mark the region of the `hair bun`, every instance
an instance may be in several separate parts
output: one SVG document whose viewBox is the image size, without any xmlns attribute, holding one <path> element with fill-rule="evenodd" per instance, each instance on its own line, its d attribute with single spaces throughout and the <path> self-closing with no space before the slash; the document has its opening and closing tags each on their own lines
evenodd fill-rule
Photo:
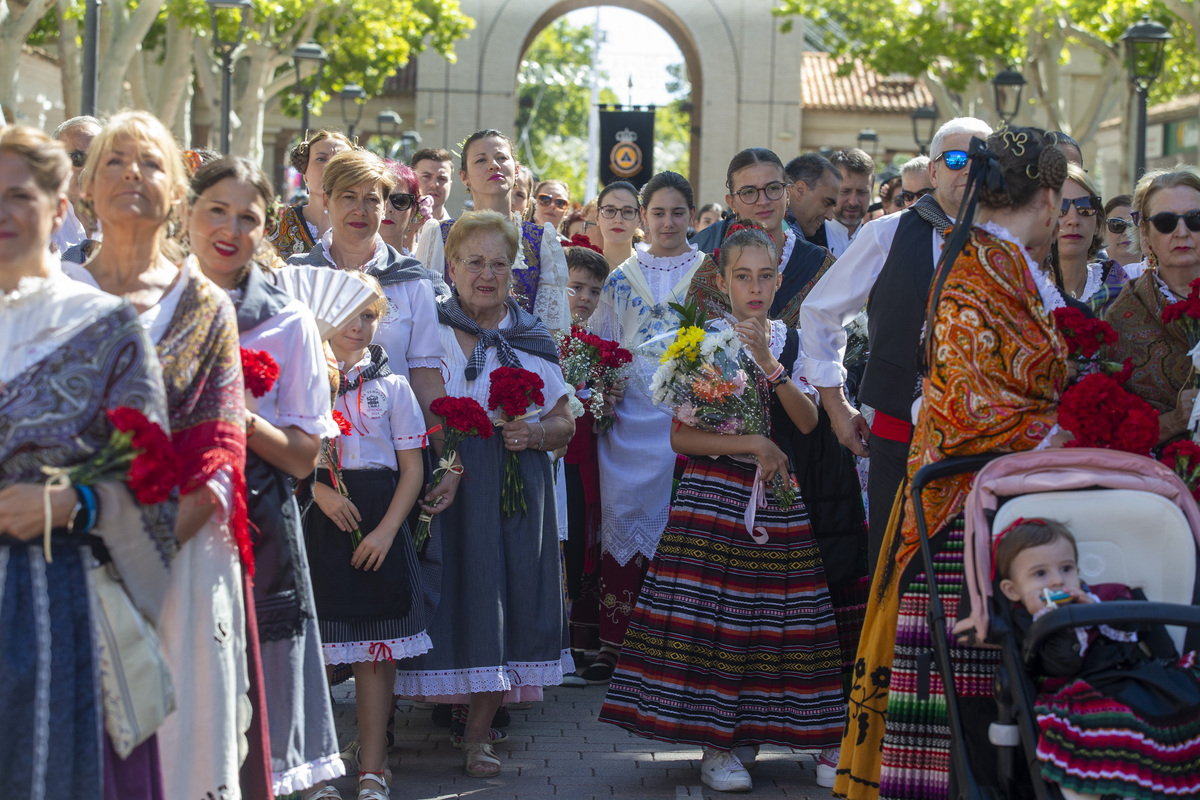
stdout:
<svg viewBox="0 0 1200 800">
<path fill-rule="evenodd" d="M 1037 165 L 1039 186 L 1057 190 L 1061 188 L 1067 178 L 1068 170 L 1068 162 L 1064 153 L 1057 146 L 1051 145 L 1043 148 L 1039 156 Z"/>
</svg>

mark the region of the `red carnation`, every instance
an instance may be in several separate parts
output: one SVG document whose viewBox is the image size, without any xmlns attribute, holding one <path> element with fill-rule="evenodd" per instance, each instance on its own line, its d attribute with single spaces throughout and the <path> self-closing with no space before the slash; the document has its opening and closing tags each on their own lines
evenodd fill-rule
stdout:
<svg viewBox="0 0 1200 800">
<path fill-rule="evenodd" d="M 1124 389 L 1112 376 L 1099 372 L 1084 377 L 1064 392 L 1059 405 L 1058 416 L 1059 424 L 1076 436 L 1067 446 L 1115 449 L 1146 455 L 1157 442 L 1159 434 L 1158 412 L 1145 401 Z"/>
<path fill-rule="evenodd" d="M 477 401 L 469 397 L 444 396 L 431 402 L 430 409 L 432 413 L 442 418 L 445 437 L 442 456 L 431 480 L 430 490 L 437 486 L 448 471 L 462 475 L 463 465 L 455 461 L 459 446 L 466 437 L 475 436 L 485 439 L 490 438 L 494 431 L 493 422 Z M 430 526 L 433 514 L 422 512 L 413 533 L 413 542 L 419 553 L 423 550 L 430 537 Z"/>
<path fill-rule="evenodd" d="M 544 402 L 542 390 L 544 386 L 542 379 L 535 373 L 520 368 L 500 367 L 491 373 L 488 406 L 489 410 L 501 409 L 504 416 L 511 420 L 525 415 L 531 405 L 540 407 Z"/>
<path fill-rule="evenodd" d="M 1181 439 L 1165 447 L 1163 451 L 1161 461 L 1172 469 L 1178 475 L 1188 488 L 1194 498 L 1200 501 L 1200 445 L 1190 439 Z"/>
<path fill-rule="evenodd" d="M 240 349 L 245 388 L 255 397 L 262 397 L 271 389 L 279 376 L 279 367 L 270 353 L 264 350 Z"/>
<path fill-rule="evenodd" d="M 592 243 L 589 237 L 583 234 L 576 234 L 571 237 L 566 246 L 571 247 L 583 247 L 594 251 L 603 255 L 603 250 Z"/>
<path fill-rule="evenodd" d="M 1117 340 L 1117 333 L 1111 325 L 1104 321 L 1090 317 L 1079 309 L 1067 306 L 1053 310 L 1056 325 L 1067 343 L 1073 356 L 1089 359 L 1094 357 L 1102 346 L 1115 344 Z"/>
<path fill-rule="evenodd" d="M 353 431 L 353 426 L 345 416 L 339 410 L 334 410 L 332 413 L 333 418 L 338 427 L 340 435 L 351 435 Z"/>
</svg>

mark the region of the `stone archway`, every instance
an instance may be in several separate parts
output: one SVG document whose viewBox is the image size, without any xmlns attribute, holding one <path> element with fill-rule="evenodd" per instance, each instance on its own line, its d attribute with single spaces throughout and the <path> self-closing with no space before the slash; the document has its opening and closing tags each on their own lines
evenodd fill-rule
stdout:
<svg viewBox="0 0 1200 800">
<path fill-rule="evenodd" d="M 457 63 L 451 64 L 433 52 L 420 55 L 415 105 L 424 145 L 452 149 L 474 131 L 490 126 L 510 131 L 515 127 L 517 73 L 522 55 L 537 33 L 566 12 L 598 5 L 615 5 L 640 13 L 660 25 L 675 39 L 685 58 L 693 88 L 691 178 L 698 204 L 723 198 L 725 169 L 731 155 L 746 146 L 761 146 L 773 149 L 785 160 L 798 153 L 800 124 L 800 81 L 802 38 L 799 33 L 781 34 L 766 2 L 727 3 L 713 0 L 461 0 L 462 10 L 477 21 L 469 38 L 456 44 Z M 450 200 L 452 209 L 461 203 L 461 185 Z"/>
</svg>

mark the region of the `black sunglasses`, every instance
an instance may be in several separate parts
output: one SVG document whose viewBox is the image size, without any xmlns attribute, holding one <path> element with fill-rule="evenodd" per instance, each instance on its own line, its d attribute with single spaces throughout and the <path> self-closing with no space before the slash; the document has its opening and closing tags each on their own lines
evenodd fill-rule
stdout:
<svg viewBox="0 0 1200 800">
<path fill-rule="evenodd" d="M 559 210 L 564 210 L 568 208 L 570 202 L 566 198 L 556 197 L 546 194 L 539 194 L 536 199 L 539 204 L 543 206 L 548 207 L 552 205 Z"/>
<path fill-rule="evenodd" d="M 1132 221 L 1117 217 L 1111 217 L 1106 220 L 1106 226 L 1109 232 L 1119 235 L 1125 233 L 1127 229 L 1133 225 Z"/>
<path fill-rule="evenodd" d="M 1091 217 L 1096 215 L 1102 205 L 1102 198 L 1095 196 L 1084 196 L 1076 198 L 1063 198 L 1061 207 L 1060 216 L 1066 216 L 1069 212 L 1073 204 L 1081 217 Z"/>
<path fill-rule="evenodd" d="M 1179 220 L 1183 219 L 1187 229 L 1192 232 L 1200 232 L 1200 210 L 1194 210 L 1179 214 L 1168 212 L 1162 212 L 1146 219 L 1161 233 L 1166 234 L 1174 232 L 1177 228 Z M 1140 224 L 1140 215 L 1137 211 L 1132 213 L 1134 224 Z"/>
<path fill-rule="evenodd" d="M 88 155 L 86 151 L 80 150 L 73 150 L 68 154 L 73 167 L 78 168 L 82 168 L 86 161 Z"/>
<path fill-rule="evenodd" d="M 902 207 L 906 206 L 920 198 L 933 192 L 932 188 L 927 187 L 914 192 L 906 191 L 901 191 L 893 197 L 893 204 Z"/>
<path fill-rule="evenodd" d="M 408 193 L 401 193 L 397 192 L 389 195 L 388 200 L 391 204 L 394 210 L 402 212 L 412 208 L 416 201 L 415 195 Z"/>
</svg>

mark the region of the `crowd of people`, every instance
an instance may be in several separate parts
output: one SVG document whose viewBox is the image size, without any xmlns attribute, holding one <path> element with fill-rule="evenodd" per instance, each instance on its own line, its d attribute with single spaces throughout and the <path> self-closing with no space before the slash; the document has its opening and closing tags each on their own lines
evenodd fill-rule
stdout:
<svg viewBox="0 0 1200 800">
<path fill-rule="evenodd" d="M 410 699 L 461 748 L 467 777 L 496 777 L 513 705 L 542 701 L 546 685 L 608 685 L 601 719 L 643 737 L 702 748 L 700 780 L 715 791 L 747 791 L 761 745 L 816 753 L 818 783 L 842 797 L 943 800 L 954 793 L 951 749 L 986 753 L 987 739 L 952 740 L 941 682 L 931 679 L 930 582 L 956 619 L 963 573 L 963 512 L 971 476 L 940 479 L 927 489 L 924 511 L 937 556 L 933 576 L 919 561 L 911 480 L 920 468 L 948 457 L 1060 447 L 1072 439 L 1057 418 L 1061 395 L 1079 376 L 1052 312 L 1070 307 L 1117 330 L 1104 355 L 1129 366 L 1128 386 L 1158 411 L 1159 447 L 1186 436 L 1196 396 L 1189 342 L 1162 314 L 1200 279 L 1200 170 L 1185 166 L 1146 174 L 1131 193 L 1102 198 L 1070 136 L 963 117 L 942 124 L 926 155 L 883 170 L 860 148 L 791 158 L 754 146 L 731 155 L 723 202 L 700 204 L 684 176 L 663 171 L 641 186 L 615 180 L 591 200 L 520 165 L 504 132 L 484 128 L 450 151 L 422 148 L 405 164 L 380 158 L 333 129 L 308 134 L 288 155 L 307 188 L 307 204 L 281 208 L 271 180 L 249 159 L 181 149 L 161 121 L 140 111 L 70 120 L 51 135 L 17 125 L 0 129 L 0 702 L 0 784 L 6 797 L 339 799 L 335 781 L 356 768 L 358 800 L 387 800 L 396 699 Z M 1200 673 L 1192 655 L 1169 668 L 1181 699 L 1166 718 L 1125 705 L 1097 722 L 1077 694 L 1052 697 L 1045 775 L 1069 796 L 1159 798 L 1200 793 Z M 655 400 L 650 377 L 693 314 L 741 345 L 739 384 L 751 386 L 763 430 L 721 433 Z M 1083 603 L 1099 600 L 1077 581 L 1073 533 L 1052 521 L 1020 522 L 996 552 L 1000 592 L 1035 616 L 1037 591 L 1054 585 Z M 565 338 L 587 332 L 630 353 L 625 382 L 601 387 L 568 381 L 559 355 Z M 950 645 L 958 702 L 976 721 L 992 718 L 996 651 L 955 636 Z M 515 373 L 537 386 L 530 411 L 481 420 L 472 436 L 451 435 L 450 401 L 494 409 Z M 337 741 L 329 685 L 353 677 L 357 742 Z M 1117 725 L 1139 749 L 1103 750 L 1086 733 Z M 471 205 L 455 215 L 447 201 L 457 180 Z M 364 298 L 332 325 L 340 297 Z M 346 274 L 338 293 L 311 275 Z M 794 480 L 795 500 L 764 489 Z"/>
</svg>

